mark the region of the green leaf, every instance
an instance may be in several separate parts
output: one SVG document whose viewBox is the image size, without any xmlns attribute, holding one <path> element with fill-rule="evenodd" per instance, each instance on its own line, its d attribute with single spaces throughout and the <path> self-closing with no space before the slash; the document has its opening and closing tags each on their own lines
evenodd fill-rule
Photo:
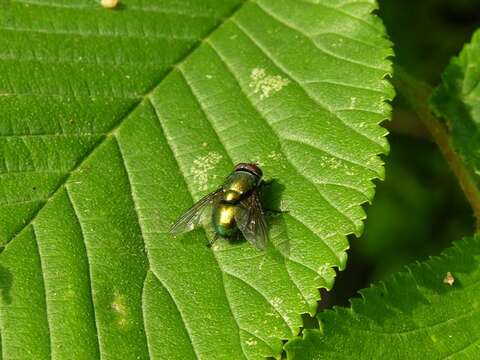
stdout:
<svg viewBox="0 0 480 360">
<path fill-rule="evenodd" d="M 323 1 L 319 3 L 291 0 L 231 1 L 122 1 L 115 11 L 86 0 L 41 2 L 30 0 L 4 3 L 0 16 L 0 100 L 2 111 L 0 126 L 0 238 L 5 247 L 0 256 L 0 332 L 3 355 L 9 358 L 111 358 L 257 358 L 280 355 L 283 340 L 298 334 L 302 313 L 315 311 L 319 287 L 331 288 L 335 272 L 333 267 L 345 267 L 348 234 L 361 232 L 364 213 L 360 205 L 374 197 L 372 179 L 383 177 L 382 163 L 377 155 L 387 152 L 386 131 L 377 124 L 388 118 L 393 89 L 384 79 L 391 71 L 387 58 L 392 52 L 380 20 L 370 13 L 375 9 L 374 1 Z M 260 253 L 248 244 L 219 240 L 212 250 L 206 247 L 210 234 L 202 229 L 174 238 L 167 233 L 170 225 L 193 201 L 219 186 L 238 161 L 258 161 L 267 177 L 276 179 L 278 186 L 270 200 L 289 212 L 272 219 L 268 249 Z"/>
<path fill-rule="evenodd" d="M 338 308 L 320 313 L 321 330 L 305 330 L 303 339 L 292 340 L 286 346 L 288 359 L 385 359 L 476 359 L 480 350 L 480 285 L 480 236 L 459 241 L 440 256 L 409 267 L 406 271 L 397 273 L 386 281 L 361 291 L 362 298 L 351 300 L 351 308 Z"/>
<path fill-rule="evenodd" d="M 480 166 L 480 95 L 480 30 L 477 30 L 469 44 L 465 45 L 459 56 L 453 58 L 442 76 L 442 83 L 434 92 L 431 99 L 432 107 L 437 116 L 444 118 L 447 123 L 455 150 L 460 155 L 469 174 L 474 180 L 477 186 L 477 193 L 480 182 L 479 170 Z"/>
</svg>

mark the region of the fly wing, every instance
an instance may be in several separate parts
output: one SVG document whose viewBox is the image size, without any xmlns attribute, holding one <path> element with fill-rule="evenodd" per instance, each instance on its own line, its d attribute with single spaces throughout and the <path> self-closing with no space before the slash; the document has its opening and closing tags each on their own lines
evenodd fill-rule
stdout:
<svg viewBox="0 0 480 360">
<path fill-rule="evenodd" d="M 268 232 L 267 225 L 257 191 L 255 191 L 248 198 L 241 202 L 236 217 L 237 226 L 242 233 L 246 240 L 256 247 L 259 250 L 264 250 L 268 239 Z"/>
<path fill-rule="evenodd" d="M 212 205 L 219 200 L 219 195 L 221 194 L 222 188 L 220 188 L 215 191 L 205 196 L 196 203 L 181 216 L 177 220 L 171 227 L 169 231 L 172 234 L 179 234 L 179 233 L 191 231 L 205 220 L 211 212 Z"/>
</svg>

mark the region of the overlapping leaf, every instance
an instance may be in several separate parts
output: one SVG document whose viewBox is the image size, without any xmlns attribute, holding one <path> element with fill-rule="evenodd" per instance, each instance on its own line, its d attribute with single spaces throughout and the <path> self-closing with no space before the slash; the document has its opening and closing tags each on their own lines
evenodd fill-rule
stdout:
<svg viewBox="0 0 480 360">
<path fill-rule="evenodd" d="M 480 304 L 478 300 L 480 296 L 480 270 L 478 266 L 480 259 L 480 236 L 457 242 L 454 247 L 447 250 L 441 256 L 413 266 L 382 283 L 361 291 L 362 299 L 353 299 L 351 309 L 339 308 L 321 313 L 319 317 L 322 330 L 306 330 L 303 339 L 297 339 L 287 344 L 287 351 L 290 359 L 441 359 L 477 359 L 480 348 Z"/>
<path fill-rule="evenodd" d="M 384 176 L 378 155 L 388 150 L 384 131 L 378 124 L 388 117 L 392 89 L 383 78 L 390 72 L 390 47 L 381 24 L 372 14 L 374 1 L 199 1 L 122 1 L 118 9 L 111 11 L 89 1 L 51 1 L 11 1 L 0 11 L 0 102 L 1 106 L 0 137 L 0 236 L 5 248 L 0 257 L 1 302 L 0 329 L 3 356 L 14 358 L 226 358 L 259 358 L 280 355 L 281 341 L 295 335 L 301 322 L 299 313 L 313 311 L 318 296 L 317 287 L 331 287 L 335 267 L 345 266 L 346 234 L 361 233 L 363 214 L 360 204 L 373 198 L 371 179 Z M 175 239 L 166 232 L 170 223 L 196 199 L 218 186 L 236 161 L 258 161 L 268 177 L 277 179 L 280 189 L 273 197 L 287 213 L 271 221 L 270 243 L 266 252 L 258 252 L 247 244 L 219 241 L 213 250 L 206 248 L 207 232 L 199 230 Z"/>
<path fill-rule="evenodd" d="M 432 105 L 435 112 L 438 116 L 446 120 L 451 136 L 451 140 L 455 149 L 461 157 L 470 175 L 476 183 L 477 189 L 480 184 L 479 170 L 480 166 L 480 131 L 479 127 L 480 121 L 480 30 L 473 35 L 472 41 L 464 47 L 458 57 L 453 58 L 442 76 L 442 83 L 435 91 L 432 97 Z"/>
</svg>

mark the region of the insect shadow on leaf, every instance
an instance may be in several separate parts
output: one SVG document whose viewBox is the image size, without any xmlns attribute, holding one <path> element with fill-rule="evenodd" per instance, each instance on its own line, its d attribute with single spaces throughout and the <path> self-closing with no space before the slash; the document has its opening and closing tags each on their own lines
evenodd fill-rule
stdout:
<svg viewBox="0 0 480 360">
<path fill-rule="evenodd" d="M 285 217 L 289 212 L 288 208 L 285 208 L 283 201 L 283 193 L 285 189 L 285 185 L 275 178 L 263 180 L 260 191 L 260 199 L 263 206 L 264 212 L 267 220 L 269 235 L 271 242 L 278 251 L 278 262 L 284 262 L 284 257 L 288 257 L 290 250 L 290 245 L 287 225 L 285 222 Z"/>
<path fill-rule="evenodd" d="M 13 279 L 13 277 L 10 271 L 6 268 L 1 265 L 0 266 L 0 295 L 4 303 L 9 304 L 10 304 L 12 300 L 11 297 L 11 290 Z"/>
</svg>

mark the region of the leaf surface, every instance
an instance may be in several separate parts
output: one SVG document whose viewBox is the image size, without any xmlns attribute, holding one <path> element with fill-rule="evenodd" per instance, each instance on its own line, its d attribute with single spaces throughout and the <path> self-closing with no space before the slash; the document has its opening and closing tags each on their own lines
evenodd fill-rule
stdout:
<svg viewBox="0 0 480 360">
<path fill-rule="evenodd" d="M 320 313 L 321 330 L 306 330 L 303 338 L 290 341 L 286 346 L 288 359 L 391 359 L 476 359 L 480 349 L 480 304 L 478 300 L 480 295 L 480 237 L 476 236 L 458 242 L 439 256 L 409 267 L 404 271 L 396 274 L 383 283 L 379 283 L 361 291 L 362 299 L 351 299 L 351 308 L 338 308 Z"/>
<path fill-rule="evenodd" d="M 4 358 L 194 358 L 257 359 L 281 354 L 282 340 L 296 335 L 301 324 L 300 314 L 315 311 L 319 287 L 332 287 L 335 267 L 345 267 L 348 233 L 360 234 L 364 215 L 360 205 L 374 197 L 372 179 L 383 177 L 382 161 L 376 156 L 389 150 L 384 131 L 378 124 L 390 116 L 387 101 L 393 97 L 392 88 L 383 78 L 391 72 L 388 57 L 392 53 L 382 25 L 371 13 L 375 8 L 374 1 L 244 1 L 122 1 L 116 10 L 107 10 L 90 1 L 12 1 L 0 13 L 0 99 L 2 110 L 0 125 L 0 240 L 5 245 L 0 257 L 1 300 L 0 307 L 0 333 Z M 198 198 L 219 186 L 237 162 L 258 161 L 266 175 L 279 185 L 271 199 L 288 212 L 270 220 L 270 244 L 265 252 L 259 252 L 245 242 L 218 241 L 212 251 L 205 246 L 211 234 L 202 229 L 174 238 L 167 233 L 171 223 Z"/>
</svg>

